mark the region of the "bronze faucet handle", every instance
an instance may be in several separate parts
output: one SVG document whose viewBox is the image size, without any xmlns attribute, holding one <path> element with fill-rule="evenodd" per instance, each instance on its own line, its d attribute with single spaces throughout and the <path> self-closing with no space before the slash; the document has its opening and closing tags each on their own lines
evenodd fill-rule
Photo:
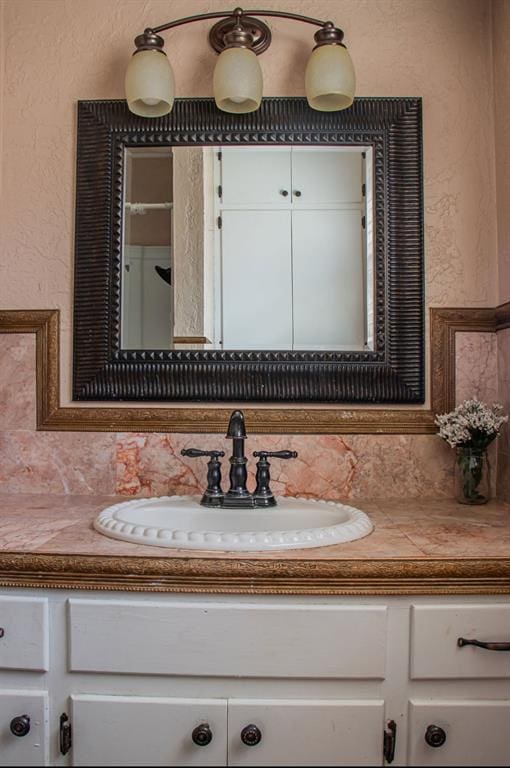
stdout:
<svg viewBox="0 0 510 768">
<path fill-rule="evenodd" d="M 274 458 L 287 459 L 296 458 L 299 454 L 295 451 L 285 450 L 279 451 L 254 451 L 253 456 L 259 459 L 256 470 L 256 488 L 253 496 L 256 507 L 266 507 L 275 506 L 277 502 L 270 488 L 270 463 L 267 458 Z"/>
<path fill-rule="evenodd" d="M 194 457 L 209 457 L 215 459 L 225 456 L 225 452 L 216 450 L 206 451 L 200 449 L 190 448 L 188 449 L 181 449 L 181 456 Z"/>
<path fill-rule="evenodd" d="M 297 458 L 298 454 L 296 451 L 285 450 L 270 452 L 272 451 L 255 451 L 253 454 L 254 457 L 259 457 L 263 459 L 272 458 L 289 459 L 293 458 Z"/>
<path fill-rule="evenodd" d="M 222 506 L 224 495 L 221 485 L 221 464 L 219 460 L 226 452 L 217 450 L 205 451 L 200 449 L 190 448 L 181 450 L 181 455 L 194 458 L 199 457 L 209 457 L 207 476 L 207 488 L 203 495 L 200 503 L 204 506 L 213 507 Z"/>
</svg>

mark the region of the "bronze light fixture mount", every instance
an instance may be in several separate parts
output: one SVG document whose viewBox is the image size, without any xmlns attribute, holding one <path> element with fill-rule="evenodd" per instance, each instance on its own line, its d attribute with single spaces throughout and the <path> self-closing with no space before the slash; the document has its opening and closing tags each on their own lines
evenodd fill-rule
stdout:
<svg viewBox="0 0 510 768">
<path fill-rule="evenodd" d="M 314 36 L 317 46 L 329 44 L 335 44 L 345 46 L 343 42 L 344 32 L 336 27 L 332 21 L 326 21 L 303 15 L 288 12 L 271 10 L 251 10 L 245 11 L 238 6 L 231 12 L 212 12 L 194 15 L 177 19 L 153 28 L 146 28 L 143 33 L 135 38 L 136 53 L 143 50 L 157 50 L 163 52 L 164 41 L 159 33 L 176 27 L 203 20 L 219 18 L 209 32 L 209 42 L 211 46 L 217 53 L 221 53 L 225 48 L 235 45 L 249 47 L 257 56 L 267 50 L 271 43 L 272 38 L 271 31 L 267 24 L 258 17 L 273 17 L 299 21 L 320 27 Z M 230 35 L 234 32 L 239 36 L 236 42 Z"/>
</svg>

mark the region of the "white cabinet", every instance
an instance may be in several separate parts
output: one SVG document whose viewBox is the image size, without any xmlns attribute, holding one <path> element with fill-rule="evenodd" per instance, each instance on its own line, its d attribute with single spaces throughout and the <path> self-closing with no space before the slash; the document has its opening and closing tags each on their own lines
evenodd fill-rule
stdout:
<svg viewBox="0 0 510 768">
<path fill-rule="evenodd" d="M 104 593 L 5 589 L 0 601 L 2 636 L 0 640 L 0 765 L 336 765 L 383 765 L 384 732 L 390 734 L 389 721 L 397 723 L 394 765 L 509 765 L 510 699 L 509 654 L 456 644 L 459 636 L 486 642 L 510 641 L 510 600 L 503 596 L 489 598 L 236 596 Z M 72 726 L 72 745 L 60 752 L 60 719 L 64 712 Z M 25 735 L 15 736 L 10 727 L 15 720 L 30 723 Z"/>
<path fill-rule="evenodd" d="M 312 147 L 228 148 L 221 149 L 215 186 L 220 191 L 216 212 L 221 225 L 217 245 L 219 250 L 217 282 L 222 286 L 216 322 L 224 349 L 267 349 L 336 350 L 363 349 L 367 340 L 366 299 L 371 293 L 367 280 L 367 243 L 363 222 L 372 213 L 366 210 L 364 191 L 364 153 L 343 148 Z"/>
</svg>

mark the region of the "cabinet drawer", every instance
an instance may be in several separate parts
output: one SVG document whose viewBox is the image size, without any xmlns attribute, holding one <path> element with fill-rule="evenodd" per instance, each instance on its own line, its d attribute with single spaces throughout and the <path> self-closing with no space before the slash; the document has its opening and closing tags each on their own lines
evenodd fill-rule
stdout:
<svg viewBox="0 0 510 768">
<path fill-rule="evenodd" d="M 48 739 L 48 695 L 46 691 L 36 692 L 32 691 L 2 690 L 0 694 L 0 766 L 41 766 L 48 765 L 49 748 Z M 16 736 L 11 732 L 10 725 L 13 718 L 24 716 L 29 717 L 28 732 L 23 736 Z"/>
<path fill-rule="evenodd" d="M 72 695 L 72 712 L 73 744 L 72 757 L 74 766 L 189 766 L 226 765 L 227 704 L 225 700 L 165 698 L 156 697 L 97 695 Z M 204 723 L 208 724 L 212 737 L 211 742 L 204 746 L 197 746 L 192 739 L 193 729 Z"/>
<path fill-rule="evenodd" d="M 228 764 L 235 766 L 369 766 L 382 765 L 383 752 L 384 702 L 380 700 L 346 700 L 342 701 L 308 700 L 240 700 L 230 699 L 228 703 Z M 260 742 L 254 746 L 246 746 L 241 739 L 242 730 L 249 724 L 255 725 L 260 732 Z"/>
<path fill-rule="evenodd" d="M 47 598 L 37 598 L 8 597 L 0 597 L 0 669 L 17 669 L 24 670 L 45 671 L 49 669 L 48 606 Z"/>
<path fill-rule="evenodd" d="M 428 700 L 426 701 L 414 700 L 409 703 L 409 754 L 408 765 L 413 766 L 508 766 L 510 762 L 510 746 L 508 736 L 510 728 L 510 702 L 489 700 Z M 446 739 L 440 747 L 429 746 L 425 739 L 426 731 L 432 725 L 443 729 Z"/>
<path fill-rule="evenodd" d="M 206 602 L 189 605 L 166 603 L 71 599 L 69 603 L 70 621 L 70 671 L 222 676 L 272 677 L 358 678 L 383 679 L 385 671 L 386 606 L 314 606 L 290 604 L 260 604 L 248 606 L 240 603 L 223 604 Z"/>
<path fill-rule="evenodd" d="M 510 652 L 497 652 L 471 646 L 459 648 L 457 644 L 458 637 L 483 641 L 510 641 L 510 605 L 454 605 L 448 606 L 412 606 L 411 675 L 411 679 L 482 678 L 510 678 Z"/>
</svg>

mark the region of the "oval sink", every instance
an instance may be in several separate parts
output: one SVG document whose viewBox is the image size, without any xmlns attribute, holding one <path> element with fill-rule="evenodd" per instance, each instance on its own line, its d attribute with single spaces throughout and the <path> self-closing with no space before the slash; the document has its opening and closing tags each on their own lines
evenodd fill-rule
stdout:
<svg viewBox="0 0 510 768">
<path fill-rule="evenodd" d="M 130 542 L 161 547 L 229 551 L 252 551 L 279 550 L 316 547 L 351 541 L 368 535 L 374 528 L 366 513 L 352 507 L 333 502 L 287 497 L 277 497 L 278 506 L 272 508 L 236 509 L 206 508 L 199 504 L 200 496 L 172 496 L 147 499 L 138 499 L 116 504 L 101 511 L 94 522 L 95 530 L 110 537 Z"/>
</svg>

